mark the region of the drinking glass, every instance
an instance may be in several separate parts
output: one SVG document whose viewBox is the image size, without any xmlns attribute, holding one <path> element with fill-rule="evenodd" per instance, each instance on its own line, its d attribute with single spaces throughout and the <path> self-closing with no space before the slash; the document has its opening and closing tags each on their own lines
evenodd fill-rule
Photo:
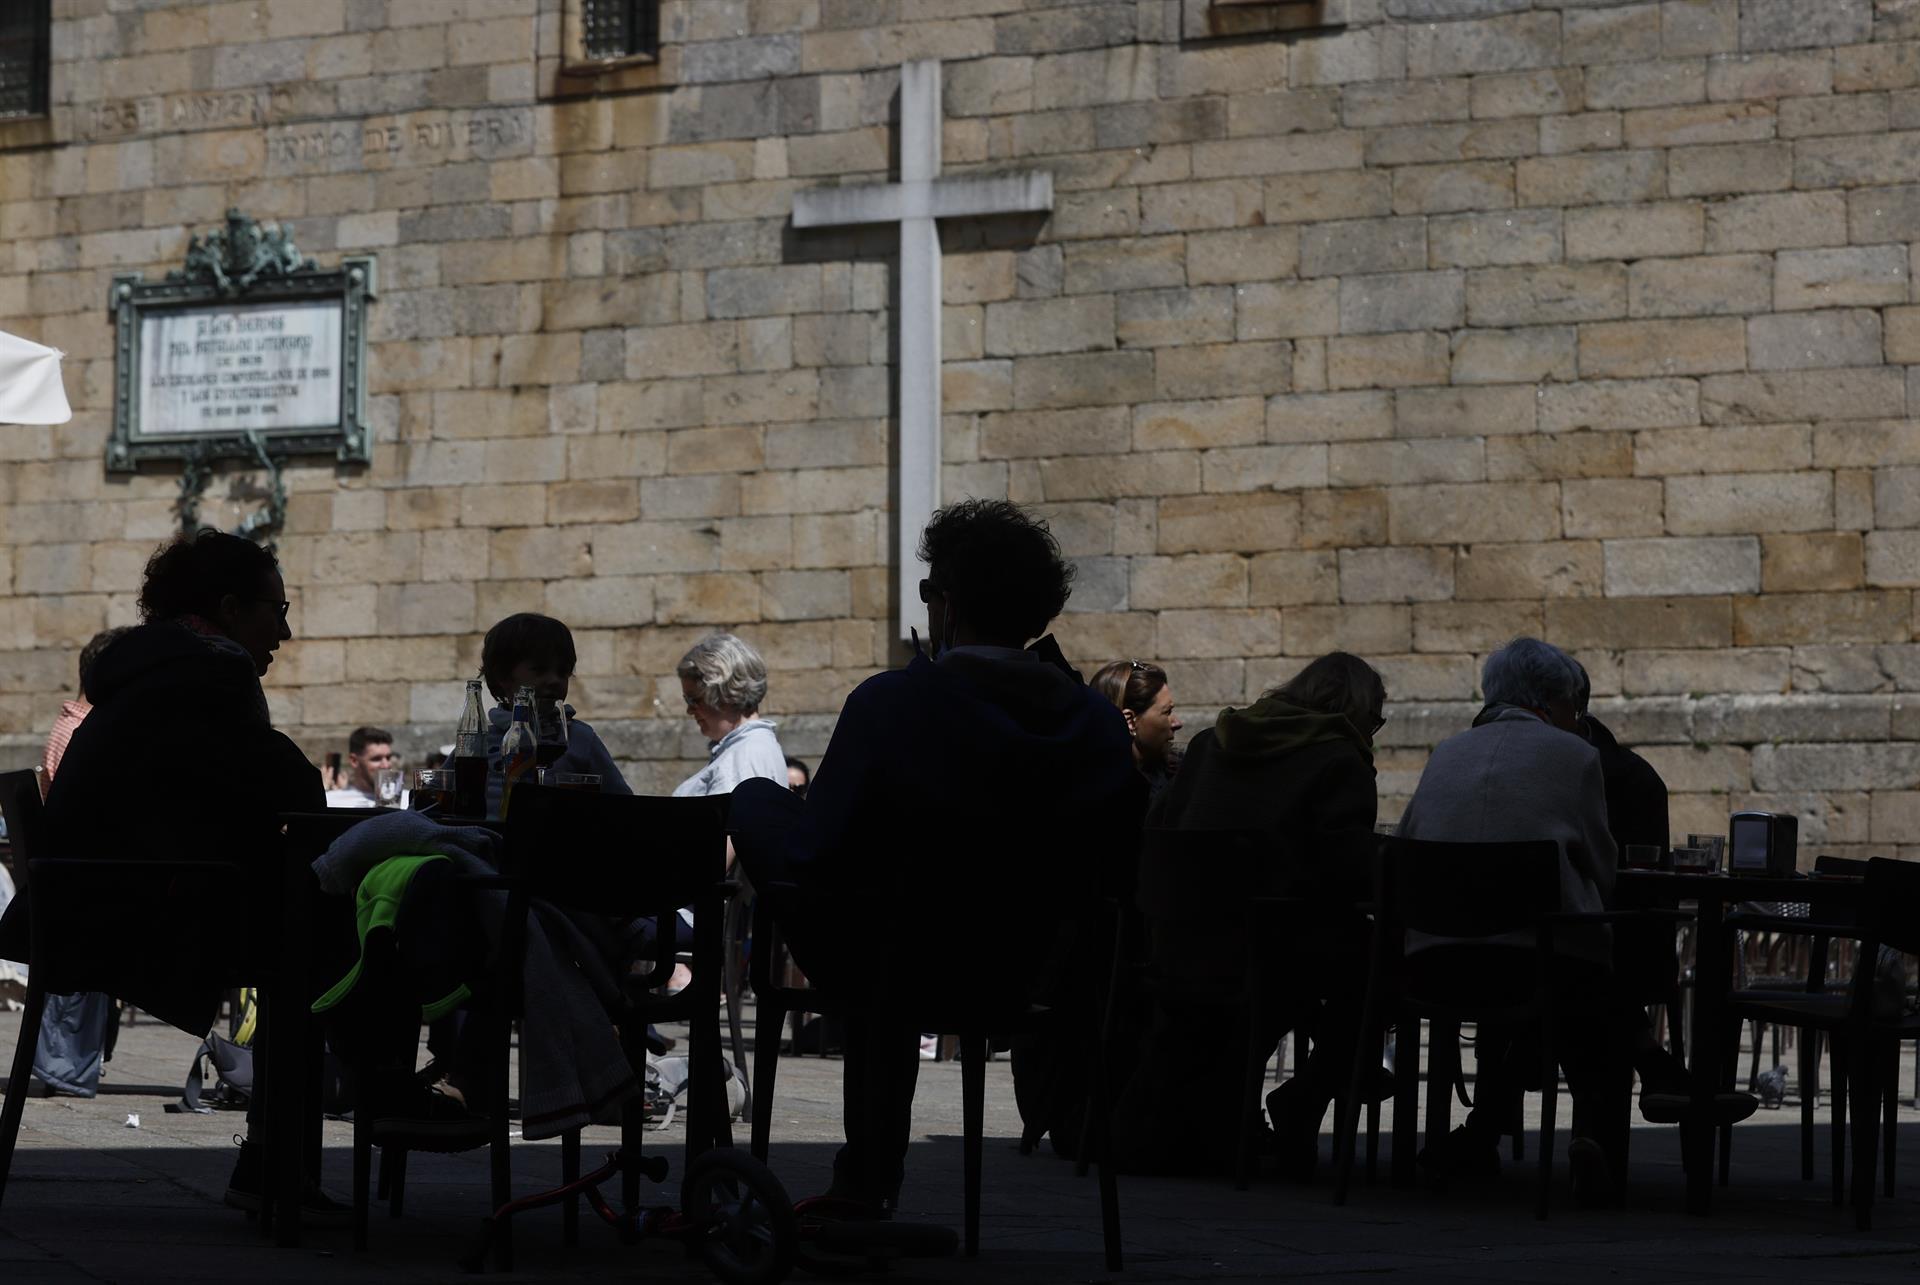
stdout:
<svg viewBox="0 0 1920 1285">
<path fill-rule="evenodd" d="M 563 703 L 536 699 L 533 709 L 533 721 L 536 738 L 536 765 L 544 770 L 564 756 L 569 746 L 571 710 Z"/>
<path fill-rule="evenodd" d="M 404 771 L 398 768 L 387 768 L 376 771 L 374 780 L 376 798 L 379 806 L 392 808 L 402 806 Z"/>
</svg>

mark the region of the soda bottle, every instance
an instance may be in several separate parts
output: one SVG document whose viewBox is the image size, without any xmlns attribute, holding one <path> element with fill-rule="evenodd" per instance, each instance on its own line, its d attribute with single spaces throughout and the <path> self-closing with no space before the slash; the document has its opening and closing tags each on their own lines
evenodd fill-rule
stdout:
<svg viewBox="0 0 1920 1285">
<path fill-rule="evenodd" d="M 462 817 L 477 818 L 486 816 L 487 758 L 486 742 L 487 720 L 481 696 L 482 685 L 481 678 L 468 679 L 463 713 L 457 729 L 454 754 L 454 813 Z"/>
<path fill-rule="evenodd" d="M 503 776 L 501 818 L 506 818 L 513 789 L 518 782 L 532 773 L 537 760 L 538 737 L 532 722 L 533 690 L 530 686 L 521 686 L 516 691 L 513 704 L 513 721 L 503 741 L 501 753 Z"/>
</svg>

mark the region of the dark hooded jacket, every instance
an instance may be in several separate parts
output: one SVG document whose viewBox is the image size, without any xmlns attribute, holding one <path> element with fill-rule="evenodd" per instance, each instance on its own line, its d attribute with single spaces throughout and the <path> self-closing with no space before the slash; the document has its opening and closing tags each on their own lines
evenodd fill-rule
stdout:
<svg viewBox="0 0 1920 1285">
<path fill-rule="evenodd" d="M 905 669 L 874 675 L 851 693 L 809 788 L 803 815 L 786 840 L 785 861 L 821 921 L 842 923 L 849 937 L 880 946 L 844 985 L 861 985 L 882 960 L 903 961 L 901 981 L 922 998 L 950 983 L 958 996 L 1003 993 L 1032 983 L 1036 957 L 1049 954 L 1053 928 L 1100 880 L 1130 872 L 1144 803 L 1144 781 L 1134 768 L 1126 724 L 1114 707 L 1035 652 L 1003 653 L 960 648 L 936 662 L 918 654 Z"/>
<path fill-rule="evenodd" d="M 1347 718 L 1295 706 L 1272 694 L 1246 708 L 1223 710 L 1213 727 L 1194 736 L 1178 774 L 1150 811 L 1147 824 L 1157 828 L 1256 830 L 1270 836 L 1278 848 L 1297 854 L 1317 878 L 1318 892 L 1346 900 L 1364 899 L 1370 890 L 1371 866 L 1367 858 L 1378 809 L 1371 744 Z"/>
<path fill-rule="evenodd" d="M 220 861 L 266 871 L 281 849 L 278 813 L 325 808 L 317 771 L 288 737 L 272 729 L 252 662 L 235 644 L 195 633 L 179 623 L 134 628 L 107 648 L 88 675 L 94 710 L 75 733 L 47 799 L 45 821 L 46 856 Z M 197 1035 L 211 1028 L 221 989 L 203 965 L 217 943 L 231 948 L 258 925 L 204 923 L 196 905 L 184 897 L 181 905 L 155 905 L 136 922 L 95 921 L 103 944 L 136 964 L 141 981 L 118 996 Z M 26 896 L 11 903 L 0 931 L 0 956 L 26 958 Z"/>
</svg>

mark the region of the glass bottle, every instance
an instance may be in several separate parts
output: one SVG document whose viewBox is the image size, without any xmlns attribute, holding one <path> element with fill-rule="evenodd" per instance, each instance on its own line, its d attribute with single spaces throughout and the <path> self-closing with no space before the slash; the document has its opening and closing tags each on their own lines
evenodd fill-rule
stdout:
<svg viewBox="0 0 1920 1285">
<path fill-rule="evenodd" d="M 482 700 L 482 680 L 476 677 L 468 680 L 463 712 L 457 729 L 454 753 L 454 813 L 462 817 L 478 818 L 486 815 L 487 773 L 487 719 Z"/>
<path fill-rule="evenodd" d="M 513 703 L 513 721 L 503 741 L 501 752 L 503 778 L 501 817 L 506 818 L 514 786 L 533 772 L 537 759 L 538 735 L 532 720 L 534 693 L 532 687 L 523 685 L 516 690 Z"/>
</svg>

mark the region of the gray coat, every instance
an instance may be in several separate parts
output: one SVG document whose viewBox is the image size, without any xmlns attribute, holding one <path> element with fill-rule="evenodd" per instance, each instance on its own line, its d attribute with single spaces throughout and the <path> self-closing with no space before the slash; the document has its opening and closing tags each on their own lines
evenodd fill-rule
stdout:
<svg viewBox="0 0 1920 1285">
<path fill-rule="evenodd" d="M 1609 829 L 1599 752 L 1579 736 L 1558 730 L 1529 711 L 1506 707 L 1485 723 L 1449 738 L 1435 748 L 1400 822 L 1399 833 L 1407 838 L 1453 842 L 1556 841 L 1562 854 L 1561 909 L 1564 913 L 1602 911 L 1611 897 L 1617 853 Z M 1604 962 L 1610 957 L 1605 931 L 1566 934 L 1559 942 L 1561 952 Z"/>
</svg>

